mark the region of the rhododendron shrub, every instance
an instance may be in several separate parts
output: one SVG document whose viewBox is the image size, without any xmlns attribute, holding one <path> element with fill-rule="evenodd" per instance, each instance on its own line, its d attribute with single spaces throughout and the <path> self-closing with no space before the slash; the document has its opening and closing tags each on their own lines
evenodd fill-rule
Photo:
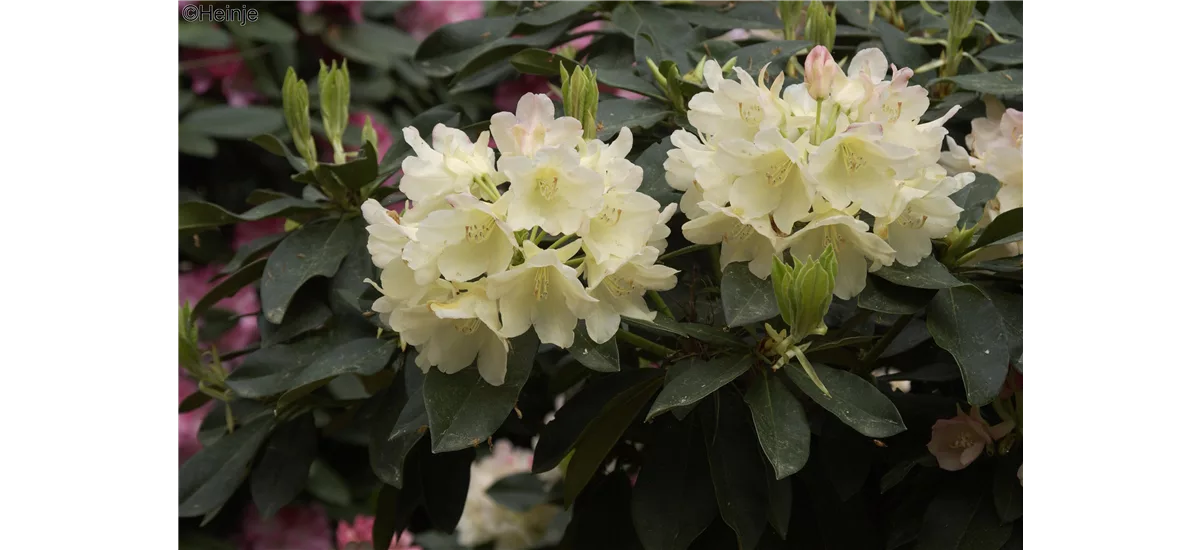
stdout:
<svg viewBox="0 0 1200 550">
<path fill-rule="evenodd" d="M 267 25 L 250 29 L 181 23 L 180 378 L 180 546 L 209 547 L 221 539 L 245 548 L 647 548 L 1013 548 L 1021 545 L 1022 453 L 1023 134 L 1020 3 L 799 3 L 306 2 L 261 6 Z"/>
</svg>

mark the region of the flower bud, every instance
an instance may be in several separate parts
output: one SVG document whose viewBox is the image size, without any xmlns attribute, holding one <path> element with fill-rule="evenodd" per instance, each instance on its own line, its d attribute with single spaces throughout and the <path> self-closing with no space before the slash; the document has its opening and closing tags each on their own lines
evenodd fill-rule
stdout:
<svg viewBox="0 0 1200 550">
<path fill-rule="evenodd" d="M 794 335 L 799 338 L 814 334 L 821 335 L 828 331 L 823 321 L 832 301 L 832 294 L 838 268 L 836 256 L 831 246 L 827 246 L 819 259 L 808 258 L 790 268 L 777 258 L 772 268 L 772 281 L 782 317 L 791 328 Z"/>
<path fill-rule="evenodd" d="M 309 90 L 307 84 L 302 80 L 298 80 L 294 70 L 289 67 L 283 84 L 282 95 L 285 118 L 293 139 L 294 145 L 299 155 L 304 158 L 309 168 L 314 168 L 317 164 L 316 149 L 311 134 L 309 112 Z"/>
<path fill-rule="evenodd" d="M 809 4 L 805 29 L 805 38 L 817 45 L 823 46 L 827 49 L 832 48 L 836 37 L 836 5 L 832 13 L 827 11 L 820 1 L 814 1 Z"/>
<path fill-rule="evenodd" d="M 826 46 L 815 46 L 809 53 L 805 60 L 804 73 L 805 82 L 809 93 L 812 98 L 819 101 L 829 97 L 833 83 L 839 69 Z"/>
<path fill-rule="evenodd" d="M 596 73 L 586 66 L 577 66 L 572 74 L 568 75 L 567 71 L 564 65 L 560 63 L 560 75 L 562 82 L 563 105 L 565 114 L 580 121 L 584 132 L 584 138 L 589 140 L 595 138 L 596 132 L 596 118 L 598 106 L 598 86 Z"/>
<path fill-rule="evenodd" d="M 327 68 L 322 60 L 318 80 L 323 124 L 326 134 L 334 149 L 335 162 L 340 164 L 345 162 L 345 156 L 342 147 L 342 137 L 347 127 L 349 115 L 350 86 L 347 62 L 344 62 L 339 70 L 336 60 L 331 68 Z"/>
<path fill-rule="evenodd" d="M 367 115 L 363 124 L 361 138 L 361 140 L 364 145 L 368 143 L 373 147 L 378 155 L 378 136 L 376 130 L 374 129 L 373 122 L 369 114 Z"/>
<path fill-rule="evenodd" d="M 974 16 L 974 10 L 976 2 L 973 0 L 967 0 L 963 1 L 949 2 L 949 11 L 948 22 L 949 32 L 953 38 L 960 40 L 969 36 L 973 30 L 975 21 Z"/>
</svg>

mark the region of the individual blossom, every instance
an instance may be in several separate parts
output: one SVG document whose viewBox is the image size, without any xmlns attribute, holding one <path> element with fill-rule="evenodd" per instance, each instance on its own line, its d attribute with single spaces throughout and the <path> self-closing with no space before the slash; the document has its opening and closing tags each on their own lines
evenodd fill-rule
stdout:
<svg viewBox="0 0 1200 550">
<path fill-rule="evenodd" d="M 362 0 L 298 0 L 297 5 L 298 11 L 305 14 L 315 14 L 323 9 L 335 6 L 343 10 L 346 16 L 352 21 L 356 23 L 362 23 L 364 19 L 362 11 Z"/>
<path fill-rule="evenodd" d="M 190 79 L 192 92 L 198 95 L 205 94 L 218 84 L 222 94 L 230 106 L 237 107 L 247 106 L 262 97 L 255 87 L 253 74 L 246 65 L 243 55 L 237 48 L 214 50 L 188 48 L 182 51 L 181 65 L 188 67 L 187 72 Z"/>
<path fill-rule="evenodd" d="M 542 148 L 563 145 L 573 149 L 583 137 L 581 122 L 571 117 L 555 118 L 553 102 L 545 94 L 527 94 L 519 100 L 515 114 L 510 112 L 498 112 L 491 117 L 491 134 L 502 156 L 517 155 L 531 157 Z"/>
<path fill-rule="evenodd" d="M 396 23 L 418 41 L 422 40 L 434 31 L 445 25 L 481 18 L 484 14 L 484 3 L 477 0 L 456 0 L 442 1 L 418 0 L 410 3 L 396 13 Z"/>
<path fill-rule="evenodd" d="M 900 212 L 884 217 L 877 217 L 873 231 L 890 245 L 896 252 L 896 261 L 907 266 L 914 266 L 932 253 L 932 239 L 944 238 L 956 226 L 962 209 L 949 196 L 974 180 L 974 174 L 968 172 L 951 177 L 945 175 L 945 171 L 934 165 L 928 173 L 900 187 L 896 202 L 904 205 L 894 209 Z"/>
<path fill-rule="evenodd" d="M 698 244 L 721 244 L 720 263 L 722 269 L 732 262 L 748 261 L 750 271 L 760 278 L 766 278 L 770 273 L 773 256 L 780 241 L 767 219 L 763 218 L 751 219 L 745 218 L 729 207 L 720 207 L 708 202 L 702 202 L 698 206 L 707 213 L 684 224 L 681 229 L 686 239 Z"/>
<path fill-rule="evenodd" d="M 336 531 L 337 550 L 372 550 L 373 535 L 372 531 L 375 520 L 373 516 L 357 515 L 352 522 L 339 521 Z M 394 535 L 388 547 L 389 550 L 422 550 L 420 546 L 414 545 L 414 538 L 411 532 L 406 530 L 398 535 Z"/>
<path fill-rule="evenodd" d="M 247 508 L 242 520 L 242 530 L 239 547 L 243 550 L 333 550 L 333 537 L 328 519 L 323 508 L 317 505 L 290 505 L 281 509 L 269 518 L 262 518 L 256 507 L 251 504 Z"/>
<path fill-rule="evenodd" d="M 783 82 L 783 76 L 781 72 L 769 88 L 764 82 L 766 67 L 761 70 L 757 84 L 749 73 L 739 67 L 735 68 L 739 81 L 723 79 L 719 63 L 709 59 L 703 67 L 704 79 L 711 91 L 696 93 L 688 103 L 688 120 L 696 129 L 710 137 L 753 139 L 760 130 L 778 127 L 784 116 L 783 105 L 779 97 Z"/>
<path fill-rule="evenodd" d="M 454 284 L 444 280 L 435 280 L 428 284 L 422 285 L 417 283 L 417 273 L 402 259 L 394 259 L 381 270 L 380 285 L 374 287 L 382 294 L 372 305 L 372 310 L 385 316 L 386 322 L 395 328 L 400 322 L 400 317 L 410 308 L 416 307 L 430 300 L 447 300 L 455 293 Z M 368 284 L 374 285 L 373 281 L 367 280 Z"/>
<path fill-rule="evenodd" d="M 838 270 L 834 283 L 833 294 L 842 299 L 849 299 L 865 289 L 867 273 L 894 262 L 895 252 L 881 237 L 868 231 L 869 227 L 866 223 L 838 210 L 829 210 L 819 214 L 803 228 L 784 240 L 781 247 L 789 249 L 794 259 L 818 258 L 827 246 L 832 246 L 837 259 Z"/>
<path fill-rule="evenodd" d="M 675 287 L 677 270 L 655 262 L 660 250 L 648 246 L 615 268 L 595 263 L 590 256 L 586 262 L 589 283 L 587 292 L 598 301 L 585 319 L 588 335 L 595 342 L 606 342 L 616 334 L 622 316 L 651 322 L 657 314 L 648 308 L 643 296 L 647 290 L 667 290 Z"/>
<path fill-rule="evenodd" d="M 679 206 L 675 203 L 671 203 L 662 209 L 654 226 L 651 232 L 647 245 L 656 249 L 661 253 L 666 252 L 667 246 L 667 239 L 671 232 L 668 224 L 674 215 Z"/>
<path fill-rule="evenodd" d="M 674 148 L 668 151 L 668 157 L 664 164 L 666 181 L 672 188 L 684 193 L 679 202 L 679 209 L 691 220 L 707 214 L 699 205 L 700 201 L 719 205 L 728 204 L 733 181 L 733 176 L 715 167 L 717 148 L 705 142 L 696 136 L 684 130 L 677 130 L 669 137 Z"/>
<path fill-rule="evenodd" d="M 522 242 L 523 263 L 497 275 L 487 278 L 488 297 L 498 300 L 504 335 L 512 337 L 524 334 L 532 325 L 542 343 L 551 343 L 565 349 L 570 347 L 574 341 L 574 330 L 578 319 L 585 318 L 596 300 L 586 292 L 574 269 L 563 263 L 578 252 L 583 242 L 577 240 L 558 249 L 542 250 L 529 241 Z"/>
<path fill-rule="evenodd" d="M 425 142 L 415 127 L 406 127 L 403 132 L 406 141 L 413 149 L 415 156 L 410 156 L 402 162 L 403 175 L 400 181 L 399 188 L 407 197 L 418 203 L 456 193 L 481 192 L 481 181 L 493 182 L 496 176 L 494 151 L 488 145 L 490 136 L 485 130 L 473 144 L 463 131 L 440 124 L 433 128 L 431 144 Z"/>
<path fill-rule="evenodd" d="M 559 145 L 539 149 L 533 157 L 515 156 L 502 157 L 499 162 L 500 169 L 511 182 L 502 202 L 507 209 L 507 221 L 515 229 L 529 229 L 540 227 L 550 234 L 578 232 L 588 218 L 599 211 L 604 187 L 603 176 L 582 165 L 579 153 L 571 146 Z"/>
<path fill-rule="evenodd" d="M 544 536 L 553 519 L 562 511 L 559 507 L 551 504 L 538 504 L 523 512 L 516 511 L 497 502 L 488 495 L 487 491 L 496 481 L 515 474 L 530 473 L 532 466 L 533 454 L 531 450 L 515 447 L 508 440 L 498 440 L 489 455 L 476 461 L 472 464 L 468 491 L 462 514 L 456 529 L 458 543 L 467 547 L 477 547 L 489 544 L 495 550 L 524 550 L 535 548 Z M 548 487 L 561 477 L 559 470 L 553 469 L 537 476 Z"/>
<path fill-rule="evenodd" d="M 769 215 L 776 228 L 785 233 L 790 233 L 792 226 L 810 212 L 814 192 L 801 162 L 807 146 L 802 137 L 794 143 L 783 137 L 777 129 L 764 129 L 756 135 L 753 142 L 737 139 L 727 140 L 721 144 L 716 159 L 719 166 L 734 177 L 729 193 L 729 205 L 746 218 L 758 218 Z"/>
<path fill-rule="evenodd" d="M 807 85 L 806 88 L 810 96 L 815 100 L 823 100 L 830 95 L 835 77 L 842 72 L 825 46 L 818 45 L 813 48 L 806 57 L 804 64 L 804 81 Z"/>
<path fill-rule="evenodd" d="M 415 228 L 402 223 L 400 214 L 384 207 L 376 199 L 368 199 L 360 207 L 367 224 L 368 238 L 367 248 L 376 267 L 384 268 L 394 260 L 400 257 L 415 232 Z"/>
<path fill-rule="evenodd" d="M 495 205 L 481 200 L 469 194 L 462 193 L 444 197 L 451 207 L 431 213 L 416 225 L 412 245 L 405 249 L 404 258 L 415 271 L 417 284 L 426 285 L 439 275 L 451 282 L 466 282 L 485 274 L 496 274 L 508 269 L 517 243 L 509 226 L 497 213 Z"/>
<path fill-rule="evenodd" d="M 860 203 L 863 210 L 873 215 L 885 215 L 897 192 L 897 179 L 903 179 L 911 175 L 913 168 L 909 162 L 917 153 L 913 150 L 883 141 L 882 126 L 876 123 L 867 123 L 850 127 L 822 143 L 809 157 L 811 171 L 817 190 L 834 208 L 845 209 L 853 202 Z"/>
<path fill-rule="evenodd" d="M 454 374 L 476 362 L 481 378 L 493 385 L 503 384 L 507 369 L 508 341 L 500 332 L 500 323 L 496 300 L 489 298 L 482 283 L 456 284 L 455 294 L 441 296 L 423 305 L 393 310 L 389 317 L 390 326 L 400 334 L 406 342 L 415 346 L 419 351 L 416 361 L 417 366 L 426 374 L 432 366 L 447 374 Z"/>
<path fill-rule="evenodd" d="M 940 419 L 935 422 L 932 431 L 932 437 L 927 447 L 937 460 L 939 467 L 948 471 L 956 471 L 965 468 L 978 458 L 980 454 L 997 440 L 1008 434 L 1013 428 L 1012 421 L 1006 421 L 992 427 L 981 417 L 979 407 L 973 407 L 969 416 L 959 406 L 956 418 L 948 419 Z"/>
</svg>

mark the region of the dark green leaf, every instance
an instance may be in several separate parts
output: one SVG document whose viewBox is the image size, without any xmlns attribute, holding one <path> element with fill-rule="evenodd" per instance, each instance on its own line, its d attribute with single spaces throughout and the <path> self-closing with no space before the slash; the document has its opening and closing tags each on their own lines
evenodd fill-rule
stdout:
<svg viewBox="0 0 1200 550">
<path fill-rule="evenodd" d="M 879 277 L 869 276 L 865 288 L 857 298 L 858 306 L 864 309 L 884 313 L 900 315 L 905 314 L 915 314 L 923 310 L 937 292 L 933 290 L 914 288 L 895 284 Z"/>
<path fill-rule="evenodd" d="M 372 549 L 377 550 L 388 550 L 397 531 L 398 501 L 400 497 L 400 490 L 385 483 L 378 492 L 374 511 L 375 519 L 372 525 Z"/>
<path fill-rule="evenodd" d="M 723 271 L 721 279 L 721 298 L 725 319 L 731 328 L 761 322 L 779 315 L 779 310 L 771 281 L 761 279 L 750 272 L 747 263 L 735 262 L 728 265 Z"/>
<path fill-rule="evenodd" d="M 566 402 L 555 414 L 554 419 L 543 428 L 535 451 L 531 470 L 535 473 L 542 473 L 558 466 L 570 451 L 593 420 L 599 417 L 605 406 L 633 388 L 662 375 L 653 369 L 635 369 L 598 377 L 588 382 L 579 393 Z"/>
<path fill-rule="evenodd" d="M 536 48 L 527 48 L 510 57 L 510 64 L 522 73 L 541 76 L 554 77 L 560 76 L 559 68 L 561 63 L 571 73 L 578 65 L 575 61 L 552 52 Z"/>
<path fill-rule="evenodd" d="M 770 64 L 772 72 L 777 73 L 783 70 L 788 59 L 813 46 L 813 42 L 806 40 L 780 40 L 760 43 L 738 49 L 729 54 L 729 58 L 737 57 L 736 66 L 740 67 L 756 77 L 761 68 Z"/>
<path fill-rule="evenodd" d="M 1022 36 L 1023 26 L 1020 20 L 1015 17 L 1010 7 L 1004 2 L 989 2 L 987 11 L 983 21 L 1002 35 Z"/>
<path fill-rule="evenodd" d="M 724 389 L 705 402 L 701 409 L 709 464 L 720 515 L 737 534 L 739 548 L 755 548 L 766 526 L 769 516 L 767 487 L 770 477 L 757 449 L 751 421 L 745 407 L 733 389 Z"/>
<path fill-rule="evenodd" d="M 783 26 L 776 12 L 775 5 L 765 2 L 737 2 L 728 9 L 724 6 L 714 10 L 707 6 L 693 5 L 673 5 L 671 9 L 692 25 L 716 30 L 747 29 L 778 29 Z"/>
<path fill-rule="evenodd" d="M 981 60 L 1006 65 L 1023 64 L 1023 42 L 1017 42 L 1012 44 L 1000 44 L 987 49 L 980 53 L 977 58 Z"/>
<path fill-rule="evenodd" d="M 970 404 L 982 406 L 990 402 L 999 393 L 1007 373 L 1009 354 L 1007 337 L 1003 328 L 1003 320 L 995 307 L 979 289 L 973 286 L 965 286 L 940 290 L 930 305 L 927 318 L 927 326 L 935 342 L 954 356 L 959 366 L 966 390 L 967 399 Z"/>
<path fill-rule="evenodd" d="M 527 512 L 536 506 L 547 502 L 549 495 L 545 483 L 537 475 L 530 473 L 516 473 L 499 479 L 492 483 L 486 490 L 487 495 L 497 503 L 511 510 L 522 513 Z"/>
<path fill-rule="evenodd" d="M 1023 209 L 1019 207 L 1000 214 L 984 229 L 979 238 L 972 246 L 972 248 L 980 248 L 994 244 L 1001 244 L 1011 241 L 1010 237 L 1019 236 L 1022 232 Z"/>
<path fill-rule="evenodd" d="M 264 518 L 269 518 L 299 495 L 307 485 L 310 467 L 316 455 L 318 434 L 311 413 L 300 416 L 281 425 L 271 434 L 264 449 L 262 458 L 252 472 L 250 478 L 251 497 Z"/>
<path fill-rule="evenodd" d="M 178 135 L 179 141 L 179 151 L 186 154 L 203 158 L 212 158 L 216 156 L 218 147 L 217 142 L 210 138 L 193 131 L 189 131 L 186 127 L 180 127 Z"/>
<path fill-rule="evenodd" d="M 411 37 L 392 26 L 369 21 L 363 21 L 353 25 L 330 27 L 325 34 L 325 42 L 335 51 L 353 60 L 385 69 L 389 67 L 395 58 L 412 57 L 417 49 L 417 41 Z"/>
<path fill-rule="evenodd" d="M 1010 359 L 1017 369 L 1021 370 L 1023 366 L 1023 297 L 1019 287 L 988 282 L 975 285 L 987 296 L 1002 318 L 1010 352 Z"/>
<path fill-rule="evenodd" d="M 435 528 L 445 532 L 452 533 L 459 522 L 467 496 L 471 478 L 471 466 L 476 454 L 474 449 L 463 449 L 458 451 L 426 456 L 421 463 L 421 477 L 423 485 L 424 506 Z"/>
<path fill-rule="evenodd" d="M 533 9 L 519 13 L 517 19 L 519 23 L 536 26 L 543 26 L 553 24 L 570 17 L 582 11 L 591 5 L 589 1 L 579 2 L 555 2 L 533 3 Z"/>
<path fill-rule="evenodd" d="M 257 238 L 242 246 L 236 251 L 234 256 L 226 265 L 222 267 L 218 274 L 223 275 L 227 275 L 236 271 L 245 265 L 246 263 L 255 259 L 268 249 L 272 247 L 288 235 L 284 232 L 282 232 Z"/>
<path fill-rule="evenodd" d="M 405 388 L 405 378 L 402 373 L 396 376 L 386 391 L 379 393 L 381 406 L 372 417 L 368 447 L 368 453 L 372 469 L 379 478 L 387 484 L 398 488 L 403 486 L 406 458 L 412 449 L 422 438 L 428 423 L 423 397 L 424 376 L 413 378 L 413 388 Z M 404 369 L 416 369 L 413 359 L 409 356 Z"/>
<path fill-rule="evenodd" d="M 973 479 L 967 480 L 960 479 L 946 484 L 933 500 L 926 511 L 916 546 L 916 550 L 999 550 L 1009 538 L 1013 528 L 1012 524 L 1002 524 L 983 484 Z M 961 475 L 979 478 L 979 472 L 965 472 Z"/>
<path fill-rule="evenodd" d="M 694 28 L 677 12 L 652 3 L 628 3 L 619 5 L 612 13 L 611 21 L 617 29 L 634 39 L 634 44 L 636 61 L 640 66 L 648 56 L 658 63 L 668 59 L 677 63 L 681 73 L 686 73 L 692 69 L 693 63 L 687 54 L 687 49 L 707 37 L 703 31 Z"/>
<path fill-rule="evenodd" d="M 1022 94 L 1023 74 L 1022 69 L 1005 69 L 1005 70 L 983 73 L 960 75 L 938 79 L 934 81 L 949 81 L 953 82 L 963 89 L 1000 96 L 1013 96 Z"/>
<path fill-rule="evenodd" d="M 232 139 L 249 139 L 262 134 L 272 133 L 284 127 L 283 112 L 277 108 L 257 106 L 233 107 L 225 105 L 217 105 L 196 110 L 189 113 L 181 120 L 180 127 L 204 136 Z"/>
<path fill-rule="evenodd" d="M 288 44 L 296 41 L 297 33 L 293 27 L 265 10 L 259 10 L 257 20 L 252 23 L 241 25 L 230 24 L 230 28 L 237 34 L 255 41 L 273 44 Z"/>
<path fill-rule="evenodd" d="M 644 150 L 636 159 L 635 164 L 643 169 L 643 178 L 639 191 L 652 197 L 663 206 L 673 203 L 678 203 L 683 194 L 670 186 L 666 179 L 665 163 L 667 159 L 667 152 L 674 148 L 668 137 Z"/>
<path fill-rule="evenodd" d="M 889 62 L 901 68 L 910 68 L 915 69 L 923 65 L 931 60 L 930 56 L 922 46 L 907 41 L 908 35 L 877 16 L 871 28 L 877 31 L 884 46 L 884 51 Z"/>
<path fill-rule="evenodd" d="M 618 98 L 600 101 L 597 110 L 597 138 L 606 141 L 617 135 L 622 127 L 633 129 L 648 128 L 661 121 L 671 114 L 667 107 L 659 103 L 651 101 Z"/>
<path fill-rule="evenodd" d="M 341 475 L 322 460 L 318 459 L 312 463 L 308 477 L 307 491 L 313 496 L 327 503 L 338 506 L 349 506 L 352 498 L 351 492 L 345 480 Z"/>
<path fill-rule="evenodd" d="M 814 370 L 830 393 L 828 397 L 819 389 L 799 366 L 789 363 L 785 368 L 788 377 L 819 405 L 835 415 L 844 423 L 864 435 L 874 438 L 890 437 L 905 430 L 906 426 L 894 404 L 873 384 L 847 371 L 832 368 L 819 364 L 813 364 Z"/>
<path fill-rule="evenodd" d="M 958 287 L 968 284 L 953 276 L 947 268 L 932 255 L 923 258 L 916 266 L 911 267 L 903 265 L 897 262 L 889 266 L 884 266 L 874 272 L 876 276 L 898 285 L 924 289 L 940 289 Z"/>
<path fill-rule="evenodd" d="M 969 267 L 983 269 L 1000 273 L 1011 273 L 1023 271 L 1023 259 L 1022 255 L 1019 255 L 1011 257 L 981 262 L 972 265 Z"/>
<path fill-rule="evenodd" d="M 266 322 L 260 322 L 261 346 L 266 347 L 283 343 L 302 334 L 321 328 L 329 321 L 332 316 L 330 309 L 323 303 L 316 301 L 306 301 L 295 308 L 286 315 L 282 324 L 276 325 Z"/>
<path fill-rule="evenodd" d="M 619 353 L 616 339 L 612 338 L 603 344 L 597 344 L 588 335 L 582 320 L 576 325 L 574 342 L 568 350 L 572 357 L 588 368 L 600 372 L 616 372 L 620 370 Z"/>
<path fill-rule="evenodd" d="M 799 471 L 809 459 L 810 433 L 808 422 L 802 406 L 774 373 L 754 377 L 744 398 L 750 410 L 760 445 L 775 472 L 775 479 L 782 479 Z"/>
<path fill-rule="evenodd" d="M 513 409 L 520 391 L 531 371 L 538 344 L 532 331 L 512 340 L 507 362 L 507 371 L 504 384 L 495 387 L 483 380 L 476 368 L 468 368 L 451 376 L 433 368 L 428 373 L 424 391 L 424 399 L 429 418 L 434 452 L 439 453 L 452 451 L 478 445 L 492 435 Z"/>
<path fill-rule="evenodd" d="M 963 208 L 958 224 L 959 227 L 972 227 L 979 221 L 988 202 L 995 197 L 1000 188 L 1000 183 L 993 176 L 975 171 L 975 181 L 949 196 L 959 207 Z"/>
<path fill-rule="evenodd" d="M 600 412 L 579 437 L 564 479 L 564 498 L 567 508 L 571 505 L 598 469 L 604 462 L 609 452 L 639 415 L 644 406 L 662 385 L 662 375 L 651 377 L 630 387 L 617 395 Z"/>
<path fill-rule="evenodd" d="M 631 505 L 633 522 L 641 542 L 647 550 L 686 550 L 692 542 L 707 527 L 717 514 L 717 505 L 704 445 L 703 435 L 698 422 L 692 421 L 679 422 L 669 415 L 654 421 L 654 436 L 647 445 L 644 464 L 639 472 L 638 483 L 634 485 Z"/>
<path fill-rule="evenodd" d="M 329 335 L 316 335 L 290 344 L 260 349 L 246 356 L 241 366 L 227 377 L 226 384 L 239 396 L 252 399 L 264 397 L 284 392 L 294 387 L 293 379 L 319 356 L 329 350 L 331 343 Z"/>
<path fill-rule="evenodd" d="M 255 282 L 262 276 L 267 260 L 259 259 L 243 267 L 214 286 L 192 307 L 192 320 L 199 319 L 207 310 L 221 300 L 234 295 L 243 288 Z"/>
<path fill-rule="evenodd" d="M 767 478 L 768 521 L 774 530 L 782 537 L 786 538 L 790 522 L 792 510 L 792 481 L 788 479 L 773 479 Z"/>
<path fill-rule="evenodd" d="M 261 134 L 250 139 L 250 141 L 258 145 L 272 154 L 286 158 L 296 172 L 303 172 L 309 169 L 305 160 L 295 154 L 285 145 L 281 139 L 274 135 L 270 134 Z"/>
<path fill-rule="evenodd" d="M 723 346 L 746 347 L 745 343 L 738 337 L 712 326 L 695 323 L 680 323 L 660 315 L 652 321 L 645 321 L 633 318 L 623 318 L 628 324 L 640 327 L 662 334 L 696 339 L 709 344 L 719 344 Z"/>
<path fill-rule="evenodd" d="M 284 315 L 295 292 L 308 280 L 317 276 L 332 277 L 353 243 L 354 234 L 349 219 L 308 224 L 290 233 L 270 255 L 262 278 L 261 293 L 263 312 L 268 321 L 278 324 L 282 322 Z"/>
<path fill-rule="evenodd" d="M 355 374 L 365 376 L 373 375 L 383 369 L 391 356 L 397 349 L 395 341 L 368 337 L 354 340 L 343 344 L 319 356 L 309 365 L 293 377 L 291 382 L 295 387 L 323 380 L 327 380 L 343 374 Z"/>
<path fill-rule="evenodd" d="M 365 227 L 355 224 L 354 244 L 330 283 L 331 303 L 335 309 L 361 315 L 365 312 L 359 299 L 372 287 L 363 281 L 367 279 L 376 279 L 376 272 L 367 245 L 369 236 Z"/>
<path fill-rule="evenodd" d="M 178 28 L 178 42 L 179 46 L 213 50 L 222 50 L 232 46 L 232 37 L 224 30 L 207 22 L 187 23 L 180 21 Z"/>
<path fill-rule="evenodd" d="M 179 204 L 179 230 L 201 229 L 235 223 L 239 221 L 256 221 L 273 217 L 287 216 L 299 212 L 316 211 L 322 208 L 311 201 L 290 197 L 273 200 L 254 207 L 240 215 L 232 213 L 214 204 L 200 201 L 183 202 Z"/>
<path fill-rule="evenodd" d="M 697 402 L 731 382 L 750 368 L 753 360 L 750 356 L 737 357 L 725 356 L 711 359 L 706 361 L 695 358 L 690 358 L 670 366 L 669 369 L 682 369 L 681 373 L 673 377 L 653 404 L 646 418 L 647 422 L 662 413 L 675 408 L 684 406 Z"/>
<path fill-rule="evenodd" d="M 1023 488 L 1017 473 L 1022 463 L 1021 454 L 1017 452 L 1011 452 L 1005 455 L 1000 455 L 996 461 L 993 473 L 992 486 L 993 503 L 1002 523 L 1010 523 L 1022 517 L 1023 501 Z"/>
<path fill-rule="evenodd" d="M 195 410 L 201 407 L 213 399 L 212 397 L 202 392 L 196 391 L 185 398 L 179 403 L 178 412 L 181 414 Z"/>
<path fill-rule="evenodd" d="M 261 445 L 275 425 L 273 418 L 265 418 L 244 426 L 203 449 L 180 467 L 179 476 L 179 516 L 184 517 L 202 516 L 220 508 L 247 476 L 250 464 Z"/>
</svg>

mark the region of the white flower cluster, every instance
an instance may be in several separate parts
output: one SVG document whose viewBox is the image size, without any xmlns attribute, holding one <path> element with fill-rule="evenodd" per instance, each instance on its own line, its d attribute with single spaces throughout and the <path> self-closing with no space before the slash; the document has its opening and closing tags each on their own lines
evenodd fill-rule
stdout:
<svg viewBox="0 0 1200 550">
<path fill-rule="evenodd" d="M 633 137 L 625 127 L 611 144 L 584 140 L 580 121 L 569 117 L 554 118 L 554 105 L 545 94 L 526 94 L 519 102 L 516 113 L 500 112 L 491 118 L 491 132 L 500 154 L 498 162 L 485 131 L 473 144 L 464 132 L 438 124 L 429 144 L 412 127 L 403 130 L 416 155 L 405 159 L 399 188 L 412 201 L 401 216 L 370 199 L 361 206 L 370 232 L 368 247 L 375 265 L 381 268 L 381 296 L 372 306 L 405 341 L 420 350 L 416 362 L 426 373 L 431 365 L 450 374 L 477 362 L 482 377 L 494 386 L 504 383 L 509 339 L 534 328 L 541 342 L 566 348 L 572 345 L 578 320 L 585 319 L 588 335 L 597 342 L 606 342 L 617 332 L 621 315 L 651 321 L 655 316 L 642 298 L 646 291 L 674 288 L 676 270 L 655 263 L 669 234 L 666 223 L 676 209 L 673 204 L 662 210 L 654 199 L 638 191 L 643 170 L 626 159 Z"/>
<path fill-rule="evenodd" d="M 515 447 L 507 440 L 499 440 L 495 444 L 490 455 L 474 462 L 471 466 L 469 487 L 463 511 L 456 529 L 458 543 L 469 548 L 492 543 L 494 550 L 524 550 L 538 546 L 556 515 L 561 512 L 561 508 L 552 504 L 538 504 L 521 513 L 498 503 L 486 493 L 495 482 L 511 475 L 531 472 L 533 452 L 527 449 Z M 549 487 L 561 478 L 560 470 L 556 468 L 536 476 Z"/>
<path fill-rule="evenodd" d="M 868 272 L 897 261 L 911 267 L 932 252 L 931 239 L 945 237 L 956 224 L 961 209 L 947 196 L 974 180 L 970 172 L 951 177 L 938 163 L 945 123 L 959 108 L 929 123 L 919 123 L 930 104 L 926 88 L 907 85 L 913 70 L 892 68 L 892 80 L 886 81 L 888 63 L 879 49 L 865 49 L 853 57 L 845 74 L 820 45 L 805 60 L 805 82 L 782 89 L 782 74 L 769 86 L 764 82 L 765 66 L 757 81 L 737 67 L 738 81 L 724 79 L 718 63 L 710 61 L 702 68 L 709 91 L 696 94 L 689 103 L 688 119 L 700 136 L 681 130 L 674 132 L 666 166 L 669 185 L 684 192 L 680 207 L 690 220 L 682 228 L 685 238 L 700 244 L 721 244 L 721 265 L 748 260 L 750 271 L 764 280 L 770 273 L 773 255 L 789 250 L 795 258 L 816 257 L 830 244 L 839 258 L 834 294 L 846 300 L 863 290 Z M 874 217 L 873 228 L 857 217 L 862 211 Z"/>
<path fill-rule="evenodd" d="M 946 140 L 949 151 L 941 153 L 941 163 L 952 173 L 961 173 L 975 171 L 993 175 L 1002 185 L 995 199 L 988 204 L 981 221 L 984 226 L 998 215 L 1023 205 L 1023 113 L 1012 108 L 1006 109 L 995 97 L 986 96 L 987 117 L 971 120 L 972 133 L 966 137 L 966 145 L 971 149 L 971 153 L 947 136 Z M 1011 243 L 1002 250 L 985 256 L 996 257 L 1021 253 L 1020 243 Z"/>
</svg>

